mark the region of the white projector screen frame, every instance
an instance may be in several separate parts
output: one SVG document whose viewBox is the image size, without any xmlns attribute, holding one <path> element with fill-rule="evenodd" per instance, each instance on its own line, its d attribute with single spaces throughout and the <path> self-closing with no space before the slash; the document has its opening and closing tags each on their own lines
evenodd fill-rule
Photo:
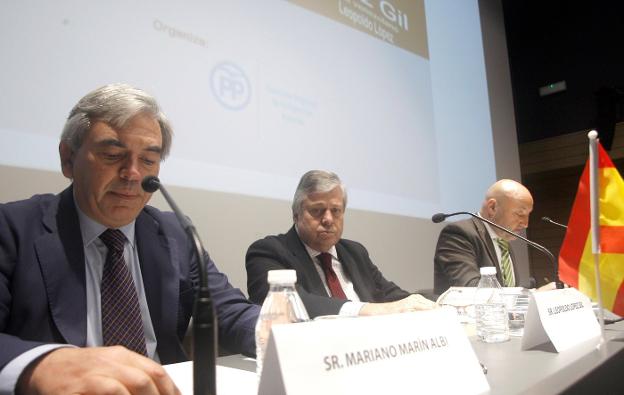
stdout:
<svg viewBox="0 0 624 395">
<path fill-rule="evenodd" d="M 289 203 L 300 174 L 314 167 L 337 171 L 349 189 L 349 212 L 344 235 L 364 243 L 386 275 L 407 289 L 432 287 L 432 253 L 439 228 L 427 220 L 433 212 L 477 208 L 485 188 L 499 176 L 518 178 L 517 149 L 499 1 L 425 1 L 428 58 L 420 56 L 286 1 L 169 2 L 67 1 L 10 2 L 0 5 L 0 47 L 3 51 L 0 106 L 0 174 L 22 169 L 32 179 L 57 174 L 57 190 L 38 190 L 39 183 L 20 181 L 16 190 L 4 191 L 2 199 L 25 198 L 32 192 L 57 192 L 66 184 L 58 174 L 57 140 L 68 111 L 84 93 L 107 82 L 122 81 L 141 87 L 156 96 L 176 129 L 172 153 L 162 166 L 161 179 L 175 189 L 211 249 L 213 257 L 239 287 L 245 289 L 243 258 L 248 243 L 264 235 L 285 232 L 291 223 Z M 234 75 L 248 91 L 247 100 L 229 102 L 215 93 L 219 73 Z M 488 28 L 492 45 L 484 50 L 482 32 Z M 165 208 L 158 196 L 152 203 Z"/>
</svg>

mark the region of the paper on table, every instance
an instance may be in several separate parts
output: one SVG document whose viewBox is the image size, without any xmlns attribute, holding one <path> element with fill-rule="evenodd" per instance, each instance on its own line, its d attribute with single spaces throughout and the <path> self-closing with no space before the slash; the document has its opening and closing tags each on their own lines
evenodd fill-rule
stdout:
<svg viewBox="0 0 624 395">
<path fill-rule="evenodd" d="M 253 395 L 257 394 L 258 382 L 256 373 L 244 370 L 221 366 L 217 366 L 217 393 L 220 395 Z M 193 395 L 193 385 L 192 374 L 193 366 L 191 361 L 167 365 L 163 366 L 183 395 Z"/>
<path fill-rule="evenodd" d="M 476 287 L 450 287 L 447 291 L 440 295 L 436 302 L 439 306 L 451 306 L 456 309 L 458 318 L 460 323 L 474 323 L 474 302 Z"/>
</svg>

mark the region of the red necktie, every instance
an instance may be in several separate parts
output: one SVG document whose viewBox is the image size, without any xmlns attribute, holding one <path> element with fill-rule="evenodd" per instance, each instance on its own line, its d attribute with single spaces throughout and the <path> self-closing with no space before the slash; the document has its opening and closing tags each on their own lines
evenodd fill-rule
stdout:
<svg viewBox="0 0 624 395">
<path fill-rule="evenodd" d="M 340 299 L 347 299 L 338 279 L 337 276 L 332 267 L 332 258 L 331 254 L 325 252 L 318 255 L 319 260 L 324 273 L 326 278 L 327 283 L 332 297 Z"/>
<path fill-rule="evenodd" d="M 99 236 L 107 247 L 108 251 L 102 275 L 101 290 L 101 305 L 103 342 L 105 346 L 114 345 L 122 345 L 129 349 L 146 356 L 146 345 L 138 298 L 134 282 L 123 256 L 124 245 L 126 238 L 120 230 L 108 229 Z"/>
</svg>

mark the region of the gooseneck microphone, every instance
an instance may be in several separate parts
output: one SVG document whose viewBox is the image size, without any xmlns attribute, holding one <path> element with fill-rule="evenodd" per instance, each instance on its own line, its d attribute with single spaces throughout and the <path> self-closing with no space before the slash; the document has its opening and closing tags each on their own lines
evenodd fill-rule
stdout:
<svg viewBox="0 0 624 395">
<path fill-rule="evenodd" d="M 563 284 L 560 280 L 558 274 L 558 263 L 553 254 L 547 249 L 541 245 L 529 240 L 524 237 L 513 232 L 512 231 L 493 222 L 474 213 L 461 211 L 463 212 L 458 212 L 446 214 L 442 213 L 437 213 L 432 216 L 432 221 L 435 223 L 443 222 L 448 217 L 459 215 L 468 215 L 488 224 L 523 241 L 532 247 L 540 251 L 548 257 L 554 269 L 554 281 L 558 289 L 564 288 Z"/>
<path fill-rule="evenodd" d="M 546 216 L 541 218 L 544 222 L 547 222 L 556 225 L 565 229 L 567 229 L 567 226 L 563 224 L 557 222 L 553 220 L 549 217 Z"/>
<path fill-rule="evenodd" d="M 199 289 L 194 303 L 193 316 L 193 392 L 196 395 L 216 395 L 216 373 L 217 333 L 217 318 L 208 285 L 207 268 L 207 263 L 210 259 L 202 244 L 198 234 L 190 219 L 184 215 L 175 202 L 156 176 L 146 176 L 142 181 L 141 186 L 146 192 L 151 193 L 160 190 L 168 204 L 169 204 L 193 245 L 198 260 L 199 276 Z"/>
</svg>

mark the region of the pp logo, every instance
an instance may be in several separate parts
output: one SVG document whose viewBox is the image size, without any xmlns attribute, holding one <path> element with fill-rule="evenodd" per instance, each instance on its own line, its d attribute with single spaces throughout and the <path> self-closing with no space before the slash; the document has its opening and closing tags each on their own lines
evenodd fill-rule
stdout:
<svg viewBox="0 0 624 395">
<path fill-rule="evenodd" d="M 214 67 L 211 74 L 211 89 L 218 102 L 225 107 L 232 110 L 239 110 L 247 106 L 249 102 L 251 94 L 251 89 L 249 81 L 247 77 L 240 67 L 230 62 L 223 62 Z"/>
</svg>

